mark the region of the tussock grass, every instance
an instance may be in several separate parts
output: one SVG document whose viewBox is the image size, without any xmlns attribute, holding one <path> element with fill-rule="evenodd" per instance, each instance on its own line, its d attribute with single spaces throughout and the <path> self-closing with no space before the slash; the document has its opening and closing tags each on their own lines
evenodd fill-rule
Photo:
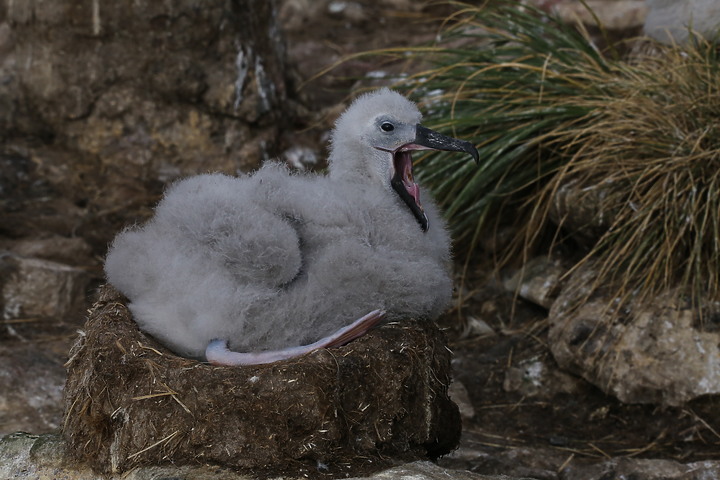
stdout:
<svg viewBox="0 0 720 480">
<path fill-rule="evenodd" d="M 659 56 L 645 58 L 622 73 L 609 97 L 596 107 L 596 120 L 585 130 L 569 131 L 566 138 L 581 146 L 570 155 L 567 163 L 535 201 L 544 203 L 560 185 L 572 177 L 582 189 L 601 184 L 612 185 L 598 207 L 608 213 L 608 227 L 590 253 L 600 258 L 600 279 L 619 285 L 627 291 L 639 288 L 642 293 L 649 293 L 678 284 L 688 287 L 690 292 L 717 294 L 719 289 L 720 255 L 720 66 L 715 45 L 699 42 L 689 49 L 665 48 Z"/>
<path fill-rule="evenodd" d="M 474 142 L 481 154 L 480 168 L 455 155 L 434 153 L 419 160 L 418 177 L 431 189 L 451 221 L 461 254 L 471 255 L 480 239 L 491 235 L 501 225 L 515 225 L 519 232 L 515 242 L 503 252 L 504 258 L 526 258 L 543 237 L 561 238 L 572 228 L 557 211 L 557 194 L 571 183 L 576 191 L 594 192 L 586 197 L 598 234 L 579 265 L 591 258 L 600 260 L 597 285 L 614 284 L 627 294 L 650 294 L 680 283 L 693 292 L 717 296 L 720 286 L 720 64 L 715 46 L 699 40 L 687 48 L 655 46 L 657 54 L 629 62 L 618 59 L 614 52 L 600 52 L 582 31 L 524 5 L 490 2 L 481 7 L 453 3 L 457 11 L 447 19 L 436 46 L 385 51 L 425 66 L 419 73 L 399 80 L 396 86 L 422 104 L 426 124 Z"/>
</svg>

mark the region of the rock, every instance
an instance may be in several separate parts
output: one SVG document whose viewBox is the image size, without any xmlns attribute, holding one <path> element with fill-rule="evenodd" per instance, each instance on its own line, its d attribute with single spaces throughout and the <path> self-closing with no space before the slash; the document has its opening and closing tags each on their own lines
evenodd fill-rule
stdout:
<svg viewBox="0 0 720 480">
<path fill-rule="evenodd" d="M 469 464 L 480 465 L 494 465 L 502 471 L 515 472 L 512 477 L 501 475 L 482 475 L 463 469 L 439 466 L 426 461 L 418 461 L 389 468 L 366 477 L 334 477 L 352 480 L 506 480 L 531 480 L 525 477 L 564 480 L 598 480 L 612 478 L 631 478 L 637 480 L 685 480 L 718 478 L 720 474 L 720 461 L 704 461 L 685 464 L 670 460 L 622 458 L 593 462 L 577 459 L 567 462 L 568 454 L 559 450 L 519 448 L 511 452 L 500 452 L 493 456 L 466 448 L 458 451 L 455 456 L 467 456 Z M 98 475 L 85 465 L 69 463 L 65 455 L 66 444 L 58 434 L 33 435 L 24 433 L 16 433 L 0 437 L 0 478 L 51 478 L 57 480 L 98 480 Z M 209 466 L 155 466 L 136 468 L 126 473 L 102 476 L 106 480 L 188 479 L 199 480 L 257 480 L 257 476 Z M 541 465 L 533 469 L 520 466 L 530 457 L 546 459 Z M 268 478 L 291 480 L 308 478 L 304 476 L 272 476 Z"/>
<path fill-rule="evenodd" d="M 142 465 L 211 463 L 237 468 L 294 472 L 303 467 L 325 464 L 331 473 L 352 473 L 359 468 L 381 468 L 389 458 L 418 459 L 446 454 L 459 444 L 460 422 L 457 406 L 448 399 L 450 353 L 439 330 L 430 321 L 386 325 L 339 349 L 322 349 L 300 358 L 270 364 L 244 367 L 219 367 L 177 357 L 138 329 L 118 292 L 106 286 L 98 303 L 93 307 L 84 331 L 70 355 L 65 393 L 66 418 L 63 431 L 71 456 L 103 472 L 123 472 Z"/>
<path fill-rule="evenodd" d="M 627 186 L 615 180 L 611 179 L 590 183 L 582 179 L 572 178 L 566 178 L 554 194 L 550 206 L 549 217 L 555 224 L 559 226 L 581 245 L 591 248 L 596 242 L 609 228 L 616 217 L 615 206 L 617 202 L 614 197 L 618 195 L 626 196 Z"/>
<path fill-rule="evenodd" d="M 54 236 L 71 237 L 78 237 L 77 227 L 87 220 L 88 211 L 79 205 L 87 204 L 87 199 L 90 194 L 82 178 L 86 167 L 76 154 L 71 154 L 62 148 L 44 149 L 36 143 L 32 146 L 17 144 L 11 145 L 0 145 L 0 213 L 3 217 L 2 226 L 0 230 L 1 248 L 14 250 L 13 245 L 19 239 L 45 238 Z"/>
<path fill-rule="evenodd" d="M 62 413 L 63 387 L 65 380 L 65 370 L 63 366 L 63 359 L 48 351 L 46 342 L 41 348 L 33 345 L 29 342 L 1 342 L 0 347 L 0 407 L 0 435 L 20 430 L 42 433 L 56 431 L 62 425 Z M 0 474 L 0 478 L 6 478 Z"/>
<path fill-rule="evenodd" d="M 51 434 L 41 435 L 33 435 L 25 433 L 16 433 L 0 437 L 0 478 L 42 478 L 46 475 L 50 478 L 61 480 L 90 480 L 96 478 L 86 469 L 76 475 L 57 471 L 62 464 L 64 455 L 64 444 L 58 435 Z"/>
<path fill-rule="evenodd" d="M 644 0 L 616 0 L 612 1 L 602 0 L 587 0 L 587 2 L 554 2 L 545 0 L 545 3 L 553 3 L 552 8 L 553 12 L 568 23 L 575 22 L 581 22 L 586 25 L 597 26 L 598 20 L 604 29 L 627 30 L 640 27 L 643 23 L 647 10 Z"/>
<path fill-rule="evenodd" d="M 383 0 L 363 1 L 341 0 L 282 0 L 280 4 L 278 19 L 286 31 L 297 31 L 326 23 L 326 17 L 342 21 L 343 28 L 347 30 L 349 26 L 356 26 L 368 22 L 385 24 L 390 16 L 405 16 L 410 12 L 418 12 L 426 6 L 422 3 L 411 0 Z"/>
<path fill-rule="evenodd" d="M 542 307 L 549 309 L 557 296 L 560 286 L 561 277 L 567 272 L 567 268 L 560 260 L 552 259 L 546 256 L 539 256 L 528 261 L 524 265 L 503 281 L 503 286 L 508 292 L 516 294 L 522 298 Z"/>
<path fill-rule="evenodd" d="M 625 458 L 614 458 L 591 466 L 571 463 L 562 471 L 559 480 L 595 480 L 631 478 L 637 480 L 687 480 L 720 478 L 720 461 L 703 461 L 684 464 L 672 460 Z"/>
<path fill-rule="evenodd" d="M 27 258 L 9 254 L 0 257 L 0 270 L 4 271 L 0 288 L 0 303 L 4 320 L 33 317 L 51 317 L 60 319 L 71 314 L 79 312 L 83 308 L 89 278 L 84 270 L 60 263 L 36 258 Z"/>
<path fill-rule="evenodd" d="M 579 394 L 585 390 L 582 380 L 566 373 L 559 369 L 552 360 L 548 361 L 541 358 L 531 358 L 520 362 L 517 366 L 507 367 L 503 384 L 503 389 L 507 392 L 519 392 L 523 397 L 547 399 L 551 400 L 559 394 Z"/>
<path fill-rule="evenodd" d="M 84 239 L 79 237 L 66 237 L 58 235 L 48 235 L 32 238 L 10 239 L 0 237 L 0 250 L 8 250 L 19 256 L 47 260 L 73 266 L 82 265 L 90 265 L 93 263 L 92 258 L 92 249 Z"/>
<path fill-rule="evenodd" d="M 458 406 L 460 415 L 463 420 L 472 419 L 475 415 L 475 410 L 472 404 L 472 402 L 467 389 L 461 382 L 455 380 L 449 385 L 448 394 L 451 400 Z"/>
<path fill-rule="evenodd" d="M 486 336 L 493 336 L 497 335 L 494 329 L 489 325 L 487 321 L 481 318 L 478 318 L 472 315 L 466 315 L 464 323 L 459 338 L 463 339 L 468 338 Z M 491 314 L 496 313 L 490 309 L 494 307 L 494 303 L 490 301 L 483 302 L 481 313 L 484 314 L 488 313 Z"/>
<path fill-rule="evenodd" d="M 499 476 L 492 475 L 488 476 L 460 470 L 445 469 L 427 461 L 425 462 L 416 462 L 410 463 L 383 471 L 367 477 L 353 477 L 348 480 L 361 480 L 365 478 L 369 480 L 445 480 L 449 479 L 458 480 L 512 480 L 514 479 L 503 475 Z M 524 480 L 517 477 L 515 480 Z"/>
<path fill-rule="evenodd" d="M 350 22 L 359 22 L 368 20 L 368 13 L 364 8 L 362 4 L 353 1 L 337 0 L 331 0 L 327 6 L 329 14 L 341 18 Z"/>
<path fill-rule="evenodd" d="M 695 309 L 680 292 L 668 290 L 652 299 L 643 301 L 630 299 L 623 303 L 609 293 L 610 287 L 589 291 L 597 275 L 591 265 L 580 269 L 569 279 L 549 313 L 550 329 L 548 338 L 552 353 L 560 366 L 575 372 L 604 391 L 627 403 L 653 403 L 676 406 L 703 395 L 720 393 L 720 372 L 717 368 L 717 360 L 720 356 L 720 305 L 716 301 Z"/>
<path fill-rule="evenodd" d="M 459 449 L 439 461 L 440 466 L 450 469 L 458 469 L 508 475 L 512 477 L 526 477 L 541 480 L 554 480 L 558 479 L 558 473 L 569 455 L 567 452 L 556 449 L 537 447 L 536 448 L 517 445 L 509 449 L 489 449 L 482 444 L 487 442 L 487 437 L 471 435 L 469 439 L 464 440 Z"/>
<path fill-rule="evenodd" d="M 720 26 L 720 4 L 715 0 L 646 0 L 648 11 L 645 21 L 644 30 L 645 34 L 661 42 L 668 44 L 676 43 L 680 44 L 687 43 L 690 39 L 691 31 L 709 40 L 715 40 Z"/>
<path fill-rule="evenodd" d="M 720 478 L 720 460 L 699 461 L 685 464 L 673 460 L 659 459 L 645 459 L 624 457 L 609 459 L 593 459 L 559 448 L 517 446 L 511 449 L 494 451 L 473 444 L 473 440 L 466 442 L 457 450 L 439 462 L 441 466 L 450 469 L 490 472 L 499 472 L 514 477 L 527 477 L 546 480 L 608 480 L 612 479 L 643 480 L 692 480 Z M 482 436 L 477 440 L 482 441 Z"/>
<path fill-rule="evenodd" d="M 215 0 L 205 3 L 200 10 L 191 2 L 178 2 L 168 5 L 145 0 L 90 4 L 77 0 L 63 0 L 50 6 L 34 2 L 2 2 L 6 13 L 5 34 L 10 41 L 3 57 L 6 75 L 17 83 L 18 105 L 31 104 L 38 119 L 51 128 L 60 129 L 94 124 L 93 115 L 102 110 L 101 118 L 111 119 L 110 113 L 120 116 L 133 110 L 140 112 L 169 107 L 173 120 L 185 120 L 182 106 L 189 104 L 203 105 L 210 111 L 251 122 L 269 123 L 287 96 L 284 78 L 284 44 L 275 23 L 275 2 L 261 2 Z M 128 130 L 114 135 L 117 140 L 130 139 L 143 132 L 152 136 L 153 118 L 144 117 L 148 123 L 128 124 Z M 80 120 L 65 126 L 60 124 L 69 120 Z"/>
<path fill-rule="evenodd" d="M 295 104 L 289 100 L 284 40 L 276 20 L 276 1 L 208 0 L 200 8 L 191 1 L 157 2 L 150 0 L 122 0 L 115 2 L 61 0 L 54 2 L 0 0 L 0 213 L 11 212 L 0 233 L 14 238 L 46 232 L 63 236 L 82 236 L 101 253 L 118 225 L 141 219 L 138 210 L 155 201 L 164 184 L 179 177 L 213 170 L 232 174 L 257 168 L 263 160 L 276 156 L 282 150 L 282 132 L 294 124 Z"/>
<path fill-rule="evenodd" d="M 66 445 L 62 438 L 57 434 L 35 435 L 17 433 L 0 437 L 0 478 L 51 478 L 55 480 L 98 480 L 98 475 L 86 466 L 69 464 L 65 456 Z M 257 480 L 258 476 L 253 474 L 244 474 L 230 470 L 207 466 L 156 466 L 154 467 L 139 467 L 123 474 L 102 476 L 104 480 L 188 479 L 199 480 Z M 510 477 L 487 476 L 466 471 L 443 468 L 428 462 L 419 461 L 398 466 L 382 471 L 368 477 L 335 477 L 351 480 L 396 480 L 446 480 L 450 478 L 458 480 L 514 480 Z M 277 476 L 273 475 L 267 478 L 291 480 L 308 478 L 306 476 Z"/>
</svg>

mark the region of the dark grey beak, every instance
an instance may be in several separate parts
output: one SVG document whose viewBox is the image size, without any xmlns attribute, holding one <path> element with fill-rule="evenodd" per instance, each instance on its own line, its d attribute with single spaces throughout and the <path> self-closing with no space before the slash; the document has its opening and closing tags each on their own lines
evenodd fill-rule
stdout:
<svg viewBox="0 0 720 480">
<path fill-rule="evenodd" d="M 474 145 L 469 142 L 444 135 L 417 124 L 416 127 L 416 136 L 414 144 L 436 150 L 464 152 L 470 154 L 478 164 L 479 160 L 479 154 Z"/>
<path fill-rule="evenodd" d="M 419 198 L 419 187 L 414 181 L 411 151 L 429 149 L 436 150 L 465 152 L 469 154 L 475 159 L 476 163 L 479 162 L 479 154 L 475 147 L 469 142 L 443 135 L 418 124 L 416 128 L 416 137 L 412 142 L 401 147 L 393 153 L 393 158 L 395 174 L 391 180 L 391 185 L 396 192 L 409 208 L 418 222 L 423 232 L 427 231 L 429 227 L 428 220 Z"/>
</svg>

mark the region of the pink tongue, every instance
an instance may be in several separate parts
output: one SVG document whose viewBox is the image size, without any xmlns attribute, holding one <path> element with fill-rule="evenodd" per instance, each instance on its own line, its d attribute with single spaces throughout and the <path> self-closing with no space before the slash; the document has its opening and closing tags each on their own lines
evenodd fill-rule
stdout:
<svg viewBox="0 0 720 480">
<path fill-rule="evenodd" d="M 400 164 L 396 166 L 402 173 L 402 182 L 406 190 L 413 198 L 418 207 L 422 210 L 422 206 L 420 202 L 420 190 L 418 184 L 413 181 L 412 160 L 411 152 L 407 151 L 400 154 L 398 159 Z"/>
<path fill-rule="evenodd" d="M 414 199 L 418 207 L 422 208 L 419 197 L 420 195 L 420 190 L 417 184 L 413 182 L 409 182 L 404 180 L 403 183 L 405 187 L 408 192 Z"/>
</svg>

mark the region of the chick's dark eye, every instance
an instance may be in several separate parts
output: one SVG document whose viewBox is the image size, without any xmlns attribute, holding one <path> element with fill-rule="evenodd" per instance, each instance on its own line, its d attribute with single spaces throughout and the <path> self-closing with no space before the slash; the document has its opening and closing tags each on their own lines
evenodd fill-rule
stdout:
<svg viewBox="0 0 720 480">
<path fill-rule="evenodd" d="M 381 129 L 386 132 L 389 132 L 394 130 L 394 126 L 392 123 L 388 122 L 385 122 L 381 124 Z"/>
</svg>

